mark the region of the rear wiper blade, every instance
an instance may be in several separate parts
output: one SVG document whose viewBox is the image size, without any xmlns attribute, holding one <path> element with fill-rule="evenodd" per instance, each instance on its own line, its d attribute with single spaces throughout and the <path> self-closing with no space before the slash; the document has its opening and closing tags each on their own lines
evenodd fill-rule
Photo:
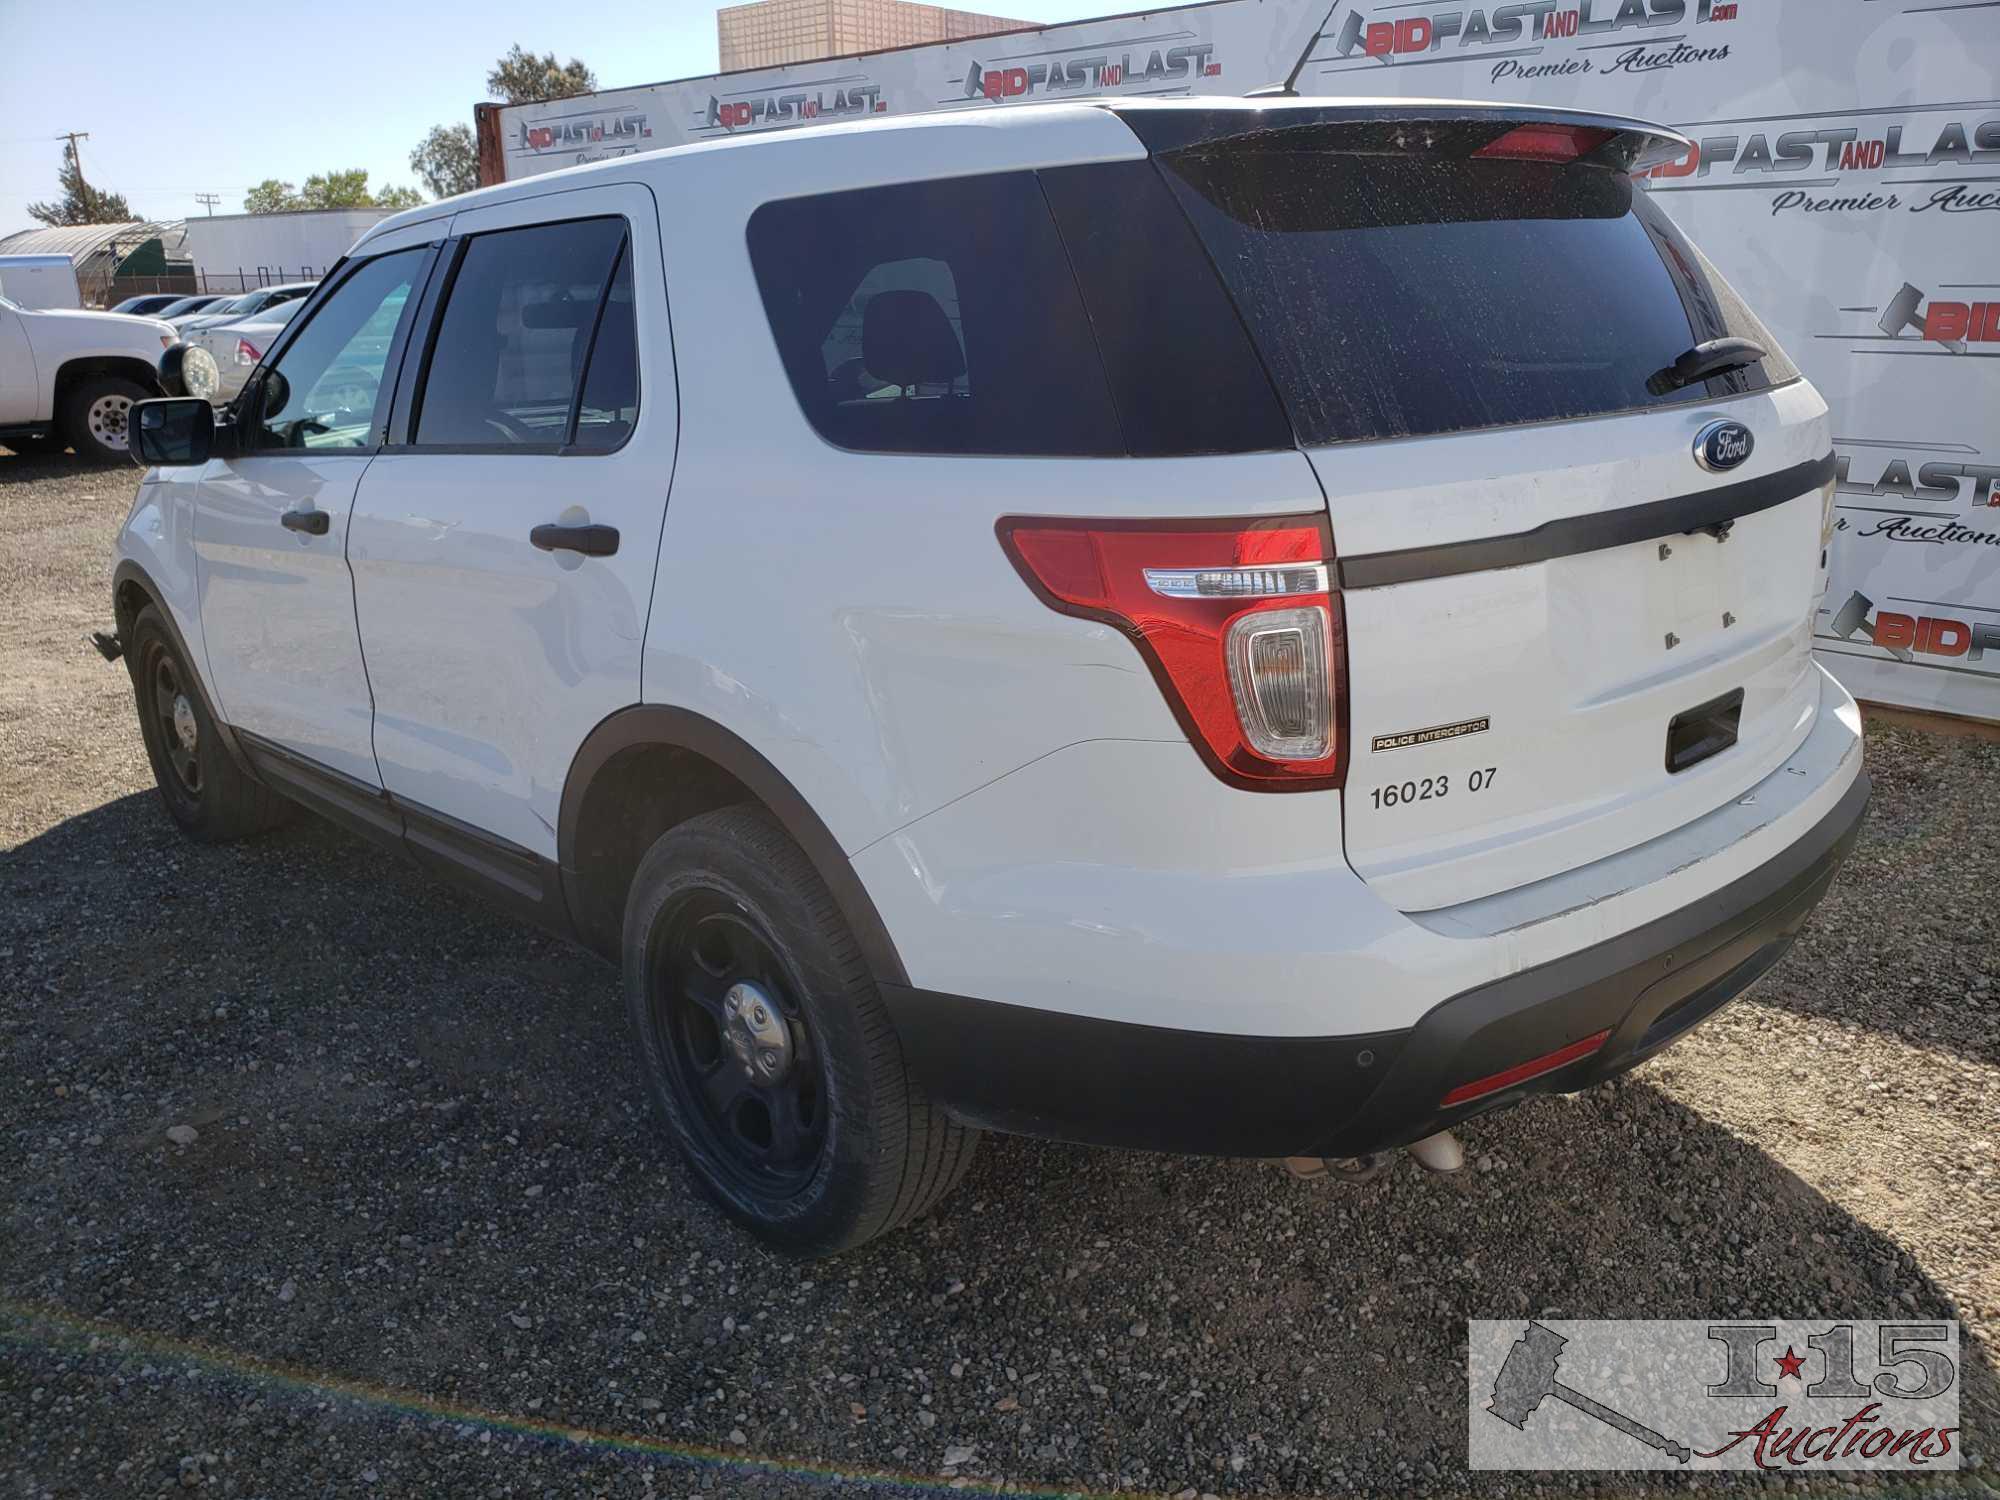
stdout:
<svg viewBox="0 0 2000 1500">
<path fill-rule="evenodd" d="M 1765 359 L 1768 351 L 1750 339 L 1732 337 L 1706 341 L 1684 352 L 1670 365 L 1648 377 L 1647 388 L 1654 395 L 1663 396 L 1701 380 L 1741 369 Z"/>
</svg>

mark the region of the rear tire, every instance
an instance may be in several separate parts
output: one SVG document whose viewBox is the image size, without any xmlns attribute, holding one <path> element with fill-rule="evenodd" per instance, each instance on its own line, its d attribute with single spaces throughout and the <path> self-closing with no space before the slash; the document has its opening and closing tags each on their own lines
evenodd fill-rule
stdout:
<svg viewBox="0 0 2000 1500">
<path fill-rule="evenodd" d="M 130 407 L 150 395 L 139 383 L 117 375 L 97 374 L 80 378 L 65 398 L 63 416 L 63 436 L 85 462 L 108 464 L 129 460 Z"/>
<path fill-rule="evenodd" d="M 964 1178 L 979 1132 L 950 1120 L 909 1077 L 895 1033 L 855 940 L 807 856 L 762 809 L 740 805 L 697 816 L 664 834 L 642 860 L 628 898 L 622 945 L 628 1012 L 650 1093 L 699 1181 L 727 1214 L 773 1247 L 798 1256 L 826 1256 L 858 1246 L 926 1212 Z"/>
<path fill-rule="evenodd" d="M 165 807 L 184 832 L 200 842 L 215 843 L 241 838 L 279 825 L 291 817 L 292 805 L 242 771 L 225 746 L 189 666 L 182 658 L 155 605 L 139 611 L 124 653 L 132 677 L 142 736 Z"/>
</svg>

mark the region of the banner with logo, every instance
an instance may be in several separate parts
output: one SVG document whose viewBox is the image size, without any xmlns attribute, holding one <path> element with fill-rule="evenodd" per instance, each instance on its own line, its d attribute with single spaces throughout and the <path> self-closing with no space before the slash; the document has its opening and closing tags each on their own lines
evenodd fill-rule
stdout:
<svg viewBox="0 0 2000 1500">
<path fill-rule="evenodd" d="M 1646 182 L 1749 302 L 1830 403 L 1841 479 L 1831 586 L 1815 626 L 1822 661 L 1863 699 L 2000 720 L 2000 184 L 2000 0 L 1516 0 L 1341 0 L 1328 19 L 1325 0 L 1220 0 L 1216 2 L 876 54 L 634 88 L 499 110 L 482 121 L 482 156 L 511 178 L 684 142 L 829 120 L 1084 97 L 1246 92 L 1284 78 L 1310 44 L 1300 94 L 1470 98 L 1606 110 L 1670 123 L 1698 144 L 1686 159 L 1659 169 Z M 1562 316 L 1560 267 L 1539 294 Z"/>
</svg>

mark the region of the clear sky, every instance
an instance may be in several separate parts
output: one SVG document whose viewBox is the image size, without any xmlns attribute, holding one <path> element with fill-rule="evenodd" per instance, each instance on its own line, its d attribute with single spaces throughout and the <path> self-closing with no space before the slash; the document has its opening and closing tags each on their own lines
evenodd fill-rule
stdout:
<svg viewBox="0 0 2000 1500">
<path fill-rule="evenodd" d="M 30 226 L 26 203 L 56 197 L 61 131 L 89 131 L 81 147 L 85 177 L 92 186 L 122 193 L 142 218 L 179 218 L 203 213 L 195 193 L 220 194 L 217 212 L 238 212 L 245 189 L 272 176 L 296 184 L 312 173 L 365 166 L 372 182 L 422 187 L 408 167 L 408 154 L 434 123 L 470 122 L 490 65 L 513 44 L 584 60 L 607 88 L 709 73 L 716 68 L 715 5 L 689 0 L 553 5 L 546 0 L 341 0 L 333 5 L 259 7 L 195 0 L 169 7 L 129 0 L 92 0 L 84 6 L 40 0 L 0 0 L 0 235 Z M 1020 0 L 1018 7 L 983 1 L 963 7 L 1053 22 L 1136 9 L 1132 0 Z"/>
</svg>

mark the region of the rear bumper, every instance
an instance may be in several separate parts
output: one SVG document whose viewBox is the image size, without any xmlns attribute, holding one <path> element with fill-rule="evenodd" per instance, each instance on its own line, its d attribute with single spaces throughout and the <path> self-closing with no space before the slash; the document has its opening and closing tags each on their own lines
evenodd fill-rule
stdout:
<svg viewBox="0 0 2000 1500">
<path fill-rule="evenodd" d="M 888 985 L 882 987 L 910 1067 L 935 1100 L 969 1124 L 1096 1145 L 1232 1156 L 1351 1155 L 1396 1146 L 1539 1092 L 1573 1092 L 1625 1071 L 1662 1049 L 1739 994 L 1782 957 L 1829 886 L 1859 832 L 1871 790 L 1864 770 L 1827 814 L 1767 862 L 1691 903 L 1621 935 L 1443 1000 L 1407 1029 L 1328 1037 L 1261 1037 L 1153 1027 Z M 1456 1105 L 1442 1103 L 1451 1090 L 1601 1034 L 1609 1033 L 1596 1049 L 1553 1071 Z"/>
</svg>

